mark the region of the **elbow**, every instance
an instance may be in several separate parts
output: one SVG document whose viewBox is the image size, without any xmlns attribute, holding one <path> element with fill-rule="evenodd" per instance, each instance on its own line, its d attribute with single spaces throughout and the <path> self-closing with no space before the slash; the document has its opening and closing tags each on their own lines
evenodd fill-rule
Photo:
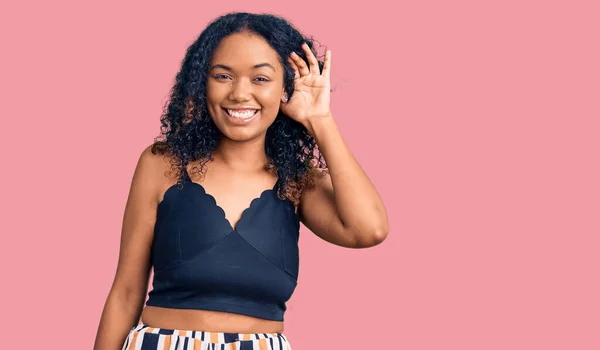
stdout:
<svg viewBox="0 0 600 350">
<path fill-rule="evenodd" d="M 372 220 L 369 226 L 365 227 L 361 230 L 362 235 L 357 235 L 361 238 L 357 242 L 359 248 L 367 248 L 376 246 L 384 242 L 388 236 L 389 230 L 389 222 L 386 214 L 384 209 L 372 215 Z"/>
<path fill-rule="evenodd" d="M 367 232 L 363 232 L 356 236 L 355 244 L 355 248 L 368 248 L 376 246 L 384 242 L 388 235 L 388 229 L 386 225 L 385 227 L 377 228 L 371 230 Z"/>
<path fill-rule="evenodd" d="M 372 245 L 370 246 L 375 246 L 380 244 L 384 242 L 386 239 L 388 235 L 389 231 L 387 227 L 386 225 L 386 227 L 374 230 L 372 234 L 371 235 L 371 239 Z"/>
</svg>

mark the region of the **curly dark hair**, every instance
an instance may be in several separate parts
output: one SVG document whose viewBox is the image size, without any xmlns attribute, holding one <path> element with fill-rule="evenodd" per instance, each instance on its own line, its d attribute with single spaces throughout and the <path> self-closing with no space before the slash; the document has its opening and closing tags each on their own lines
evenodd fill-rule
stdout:
<svg viewBox="0 0 600 350">
<path fill-rule="evenodd" d="M 161 135 L 155 139 L 151 149 L 154 154 L 161 154 L 170 156 L 171 171 L 176 173 L 180 185 L 186 168 L 191 161 L 198 161 L 200 165 L 193 165 L 191 176 L 195 173 L 205 174 L 207 161 L 213 160 L 212 152 L 218 145 L 219 140 L 222 135 L 210 117 L 206 102 L 206 91 L 209 66 L 213 53 L 221 41 L 230 34 L 242 32 L 250 32 L 262 36 L 277 53 L 284 70 L 284 88 L 290 97 L 294 91 L 294 71 L 286 60 L 293 50 L 308 64 L 306 56 L 300 45 L 306 42 L 316 57 L 315 40 L 304 36 L 285 19 L 271 14 L 255 14 L 243 12 L 233 12 L 219 17 L 210 23 L 194 43 L 189 46 L 170 93 L 170 98 L 161 117 Z M 279 111 L 275 120 L 266 132 L 265 149 L 268 161 L 264 169 L 279 177 L 279 197 L 283 199 L 287 198 L 297 205 L 303 190 L 314 186 L 316 176 L 327 173 L 325 161 L 318 149 L 316 142 L 305 127 Z M 320 71 L 323 69 L 323 61 L 318 58 Z"/>
</svg>

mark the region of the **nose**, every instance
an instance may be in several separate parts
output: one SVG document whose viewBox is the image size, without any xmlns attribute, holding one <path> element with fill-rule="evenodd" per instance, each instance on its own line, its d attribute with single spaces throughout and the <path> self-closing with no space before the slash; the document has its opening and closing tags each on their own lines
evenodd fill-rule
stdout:
<svg viewBox="0 0 600 350">
<path fill-rule="evenodd" d="M 232 100 L 240 102 L 245 102 L 251 100 L 252 97 L 251 84 L 244 79 L 240 79 L 233 82 L 229 98 Z"/>
</svg>

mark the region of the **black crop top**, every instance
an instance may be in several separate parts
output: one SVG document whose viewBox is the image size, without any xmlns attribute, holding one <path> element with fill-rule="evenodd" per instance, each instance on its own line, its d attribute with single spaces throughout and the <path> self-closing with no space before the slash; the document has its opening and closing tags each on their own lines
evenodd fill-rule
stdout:
<svg viewBox="0 0 600 350">
<path fill-rule="evenodd" d="M 282 322 L 286 305 L 297 285 L 299 261 L 298 241 L 299 235 L 299 221 L 291 201 L 278 199 L 277 194 L 279 180 L 273 188 L 263 191 L 260 197 L 254 199 L 243 213 L 234 230 L 225 216 L 225 212 L 217 204 L 215 198 L 206 192 L 201 184 L 193 182 L 185 172 L 182 185 L 176 184 L 169 188 L 158 206 L 151 253 L 151 259 L 154 270 L 152 286 L 146 305 L 170 308 L 211 310 L 242 314 Z"/>
</svg>

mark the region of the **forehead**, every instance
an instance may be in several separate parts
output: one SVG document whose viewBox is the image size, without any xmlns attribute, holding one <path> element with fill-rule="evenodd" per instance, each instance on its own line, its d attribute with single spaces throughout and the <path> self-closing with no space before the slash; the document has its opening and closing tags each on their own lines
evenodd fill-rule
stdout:
<svg viewBox="0 0 600 350">
<path fill-rule="evenodd" d="M 250 68 L 257 64 L 264 63 L 269 63 L 279 70 L 280 63 L 278 54 L 268 43 L 262 36 L 251 33 L 244 32 L 242 33 L 234 33 L 224 38 L 217 47 L 213 54 L 211 64 L 221 64 L 226 65 L 235 69 L 245 69 Z"/>
</svg>

